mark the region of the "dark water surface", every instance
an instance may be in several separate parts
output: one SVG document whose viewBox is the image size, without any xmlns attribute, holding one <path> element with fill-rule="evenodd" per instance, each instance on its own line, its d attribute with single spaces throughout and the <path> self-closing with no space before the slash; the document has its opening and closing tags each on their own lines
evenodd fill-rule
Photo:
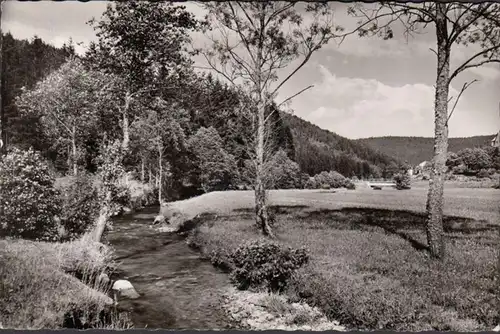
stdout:
<svg viewBox="0 0 500 334">
<path fill-rule="evenodd" d="M 223 289 L 230 285 L 228 277 L 213 267 L 210 262 L 199 259 L 198 253 L 190 248 L 182 237 L 174 233 L 160 233 L 151 228 L 151 223 L 159 211 L 159 207 L 151 207 L 138 212 L 122 216 L 113 220 L 113 230 L 109 232 L 107 239 L 115 249 L 120 271 L 116 278 L 129 280 L 141 296 L 139 299 L 119 301 L 120 308 L 129 309 L 135 328 L 196 329 L 231 329 L 230 323 L 220 307 Z"/>
</svg>

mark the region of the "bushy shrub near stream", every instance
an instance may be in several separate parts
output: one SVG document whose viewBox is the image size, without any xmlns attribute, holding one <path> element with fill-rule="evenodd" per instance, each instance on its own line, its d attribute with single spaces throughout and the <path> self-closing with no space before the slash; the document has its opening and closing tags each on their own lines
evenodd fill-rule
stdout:
<svg viewBox="0 0 500 334">
<path fill-rule="evenodd" d="M 56 217 L 60 211 L 59 195 L 54 186 L 55 179 L 48 166 L 39 154 L 32 149 L 25 151 L 14 149 L 0 160 L 0 235 L 35 240 L 53 241 L 58 239 L 58 223 Z"/>
<path fill-rule="evenodd" d="M 257 287 L 264 286 L 270 291 L 283 291 L 286 287 L 288 281 L 293 273 L 304 264 L 308 262 L 309 258 L 305 249 L 294 249 L 290 247 L 285 247 L 274 242 L 262 241 L 254 241 L 240 247 L 230 256 L 235 268 L 231 275 L 233 282 L 242 290 L 252 287 Z"/>
<path fill-rule="evenodd" d="M 92 179 L 86 175 L 81 175 L 71 181 L 66 187 L 62 188 L 62 202 L 61 223 L 64 229 L 65 239 L 72 240 L 82 235 L 93 225 L 99 213 L 100 206 L 97 189 L 93 185 Z"/>
</svg>

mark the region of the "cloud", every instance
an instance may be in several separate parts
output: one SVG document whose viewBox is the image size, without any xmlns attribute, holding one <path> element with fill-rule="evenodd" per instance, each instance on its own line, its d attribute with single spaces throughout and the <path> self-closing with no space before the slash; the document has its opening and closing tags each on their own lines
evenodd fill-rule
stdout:
<svg viewBox="0 0 500 334">
<path fill-rule="evenodd" d="M 396 136 L 432 136 L 434 129 L 434 87 L 424 84 L 408 84 L 401 86 L 390 86 L 374 79 L 339 77 L 331 73 L 324 66 L 319 65 L 322 78 L 309 97 L 321 106 L 310 112 L 301 112 L 298 116 L 303 117 L 312 122 L 349 138 L 360 138 L 374 136 L 382 136 L 390 134 Z M 457 129 L 463 133 L 477 134 L 478 129 L 468 111 L 460 107 L 467 99 L 463 95 L 450 124 L 450 132 L 457 133 Z M 450 96 L 457 96 L 458 91 L 451 87 Z"/>
</svg>

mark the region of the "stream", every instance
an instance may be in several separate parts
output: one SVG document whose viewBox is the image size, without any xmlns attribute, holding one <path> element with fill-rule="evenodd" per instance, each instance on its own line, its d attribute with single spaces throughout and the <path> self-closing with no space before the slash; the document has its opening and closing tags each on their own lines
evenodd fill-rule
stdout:
<svg viewBox="0 0 500 334">
<path fill-rule="evenodd" d="M 124 215 L 113 219 L 113 228 L 108 234 L 107 239 L 115 250 L 120 271 L 111 278 L 129 280 L 141 296 L 134 300 L 124 300 L 119 302 L 120 308 L 128 310 L 135 328 L 190 329 L 203 329 L 208 330 L 233 328 L 230 322 L 220 306 L 222 293 L 230 284 L 228 276 L 214 268 L 209 261 L 202 260 L 196 251 L 190 248 L 182 237 L 175 233 L 159 232 L 150 227 L 152 222 L 159 211 L 159 207 L 150 207 L 140 211 Z"/>
</svg>

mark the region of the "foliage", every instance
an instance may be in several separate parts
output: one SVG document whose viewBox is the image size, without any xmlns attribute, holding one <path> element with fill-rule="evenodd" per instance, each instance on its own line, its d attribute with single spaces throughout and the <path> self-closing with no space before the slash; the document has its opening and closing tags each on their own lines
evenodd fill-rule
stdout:
<svg viewBox="0 0 500 334">
<path fill-rule="evenodd" d="M 117 139 L 114 143 L 101 146 L 101 152 L 97 159 L 97 162 L 99 166 L 98 171 L 99 179 L 100 183 L 98 193 L 99 191 L 99 198 L 101 205 L 106 205 L 110 206 L 110 212 L 118 212 L 123 203 L 121 203 L 124 197 L 128 198 L 127 194 L 124 191 L 123 187 L 121 187 L 119 182 L 125 173 L 124 168 L 122 163 L 123 159 L 123 151 L 120 143 Z"/>
<path fill-rule="evenodd" d="M 58 239 L 58 225 L 55 217 L 60 213 L 60 207 L 58 193 L 54 186 L 55 180 L 46 163 L 38 152 L 31 149 L 24 151 L 14 149 L 0 160 L 0 228 L 2 235 L 27 239 L 53 241 Z"/>
<path fill-rule="evenodd" d="M 294 249 L 290 247 L 284 247 L 275 243 L 257 241 L 239 247 L 235 252 L 231 254 L 231 259 L 234 264 L 235 268 L 231 275 L 232 280 L 237 284 L 239 289 L 244 289 L 264 286 L 271 291 L 283 291 L 286 287 L 288 281 L 293 273 L 299 268 L 308 262 L 309 258 L 305 249 Z"/>
<path fill-rule="evenodd" d="M 37 84 L 32 90 L 25 90 L 19 97 L 16 102 L 19 110 L 22 115 L 39 119 L 44 134 L 51 142 L 53 148 L 57 148 L 63 156 L 69 151 L 71 166 L 81 161 L 82 144 L 94 134 L 99 121 L 99 110 L 109 108 L 110 102 L 106 95 L 102 94 L 103 87 L 111 83 L 109 78 L 101 73 L 94 71 L 88 71 L 78 59 L 72 58 Z"/>
<path fill-rule="evenodd" d="M 100 206 L 97 188 L 94 187 L 92 178 L 87 175 L 79 175 L 68 185 L 62 191 L 62 210 L 61 221 L 66 233 L 66 238 L 72 240 L 81 236 L 91 228 L 97 218 Z"/>
<path fill-rule="evenodd" d="M 160 2 L 127 1 L 108 5 L 100 21 L 93 19 L 88 22 L 95 28 L 98 41 L 91 44 L 86 55 L 87 61 L 94 66 L 109 73 L 120 76 L 124 81 L 127 89 L 132 93 L 155 84 L 167 77 L 177 76 L 185 70 L 192 62 L 187 47 L 190 41 L 189 31 L 194 31 L 200 28 L 200 23 L 195 19 L 193 14 L 186 11 L 184 6 L 179 6 L 172 3 Z"/>
<path fill-rule="evenodd" d="M 190 149 L 194 154 L 198 162 L 199 174 L 199 178 L 201 186 L 205 192 L 216 190 L 225 190 L 234 187 L 238 178 L 236 161 L 233 156 L 229 154 L 224 150 L 222 140 L 217 131 L 212 127 L 207 128 L 201 127 L 188 141 Z"/>
<path fill-rule="evenodd" d="M 7 34 L 2 33 L 2 56 L 1 79 L 2 95 L 0 112 L 1 116 L 1 125 L 2 139 L 8 146 L 15 145 L 24 148 L 32 146 L 44 156 L 48 157 L 50 144 L 41 132 L 37 118 L 27 118 L 21 117 L 15 103 L 15 99 L 21 92 L 23 87 L 28 90 L 32 89 L 37 82 L 56 69 L 66 61 L 67 57 L 74 54 L 74 48 L 72 43 L 64 43 L 62 47 L 58 48 L 46 43 L 36 35 L 31 40 L 21 40 L 14 38 L 9 31 Z"/>
<path fill-rule="evenodd" d="M 411 178 L 409 174 L 405 171 L 401 171 L 401 172 L 397 174 L 394 176 L 394 180 L 396 184 L 396 189 L 401 190 L 411 189 Z"/>
<path fill-rule="evenodd" d="M 300 188 L 300 170 L 299 165 L 288 157 L 286 152 L 281 148 L 276 154 L 274 154 L 270 161 L 267 162 L 266 166 L 266 170 L 265 174 L 268 180 L 269 184 L 269 189 L 287 189 Z"/>
<path fill-rule="evenodd" d="M 301 173 L 298 164 L 290 159 L 281 147 L 265 164 L 264 181 L 267 189 L 286 189 L 303 188 L 303 179 L 308 179 L 309 176 Z M 253 186 L 255 177 L 255 164 L 250 160 L 245 160 L 242 175 L 242 179 L 246 185 Z"/>
<path fill-rule="evenodd" d="M 484 168 L 489 168 L 492 164 L 491 159 L 487 152 L 480 148 L 467 148 L 458 152 L 457 154 L 460 160 L 469 170 L 474 171 L 478 171 Z"/>
<path fill-rule="evenodd" d="M 354 183 L 349 179 L 345 177 L 341 174 L 335 171 L 328 172 L 324 171 L 307 180 L 309 181 L 305 183 L 305 188 L 310 189 L 317 189 L 324 188 L 322 189 L 338 188 L 345 187 L 349 189 L 354 189 L 355 187 Z"/>
</svg>

